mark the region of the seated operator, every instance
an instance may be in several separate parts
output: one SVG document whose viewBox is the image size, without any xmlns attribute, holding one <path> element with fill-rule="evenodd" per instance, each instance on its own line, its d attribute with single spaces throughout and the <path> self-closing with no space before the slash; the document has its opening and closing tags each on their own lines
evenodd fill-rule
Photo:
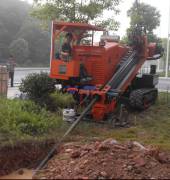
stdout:
<svg viewBox="0 0 170 180">
<path fill-rule="evenodd" d="M 61 51 L 61 56 L 63 60 L 68 61 L 70 60 L 68 59 L 70 59 L 72 54 L 72 50 L 71 43 L 73 39 L 73 37 L 72 33 L 67 33 L 65 37 L 66 39 L 67 40 L 63 43 Z"/>
</svg>

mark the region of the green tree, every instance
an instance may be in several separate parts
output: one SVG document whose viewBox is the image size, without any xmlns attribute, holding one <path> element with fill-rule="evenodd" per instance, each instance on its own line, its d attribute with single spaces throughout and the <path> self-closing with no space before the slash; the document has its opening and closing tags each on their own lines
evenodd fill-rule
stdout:
<svg viewBox="0 0 170 180">
<path fill-rule="evenodd" d="M 24 20 L 28 15 L 28 11 L 30 10 L 30 5 L 25 2 L 18 0 L 0 0 L 0 49 L 2 56 L 4 59 L 8 57 L 9 55 L 8 48 L 10 44 L 15 38 L 16 33 L 18 32 Z"/>
<path fill-rule="evenodd" d="M 147 34 L 148 33 L 152 33 L 154 29 L 156 29 L 160 24 L 160 18 L 161 16 L 159 11 L 154 7 L 148 4 L 142 3 L 137 3 L 139 4 L 134 3 L 132 7 L 127 13 L 128 17 L 130 17 L 131 21 L 131 23 L 130 24 L 132 28 L 138 24 L 142 25 L 145 29 Z"/>
<path fill-rule="evenodd" d="M 35 4 L 34 5 L 34 9 L 32 13 L 33 16 L 44 21 L 59 20 L 73 22 L 90 22 L 96 24 L 96 21 L 100 19 L 101 25 L 108 26 L 106 27 L 111 26 L 113 30 L 113 25 L 117 25 L 117 23 L 115 23 L 114 18 L 104 19 L 103 20 L 102 16 L 105 10 L 107 10 L 113 12 L 113 15 L 118 13 L 119 12 L 118 8 L 119 2 L 121 0 L 89 0 L 91 1 L 83 0 L 56 0 L 52 0 L 48 1 L 48 0 L 44 2 L 44 0 L 34 0 Z"/>
<path fill-rule="evenodd" d="M 10 54 L 14 56 L 16 58 L 16 62 L 20 64 L 23 63 L 24 65 L 25 60 L 28 58 L 29 52 L 28 42 L 26 40 L 22 39 L 16 39 L 18 40 L 14 40 L 10 45 L 9 48 Z"/>
<path fill-rule="evenodd" d="M 127 35 L 124 37 L 123 37 L 122 41 L 131 44 L 131 40 L 132 40 L 130 35 L 131 35 L 137 26 L 139 26 L 143 28 L 148 38 L 148 41 L 151 42 L 155 42 L 159 44 L 161 43 L 161 39 L 156 36 L 153 32 L 153 30 L 157 28 L 160 24 L 160 12 L 154 7 L 150 5 L 143 3 L 134 3 L 132 7 L 128 10 L 127 14 L 131 21 L 130 22 L 130 28 L 127 29 Z"/>
<path fill-rule="evenodd" d="M 17 60 L 17 65 L 20 66 L 47 66 L 49 65 L 50 43 L 50 30 L 45 31 L 41 26 L 41 25 L 40 21 L 34 18 L 30 17 L 30 13 L 31 7 L 26 1 L 16 0 L 0 0 L 0 61 L 1 63 L 5 63 L 7 58 L 8 59 L 11 52 L 16 56 Z M 17 48 L 20 43 L 14 46 L 14 41 L 18 40 L 19 39 L 24 39 L 28 44 L 29 49 L 29 53 L 27 57 L 21 58 L 21 55 L 24 56 L 24 54 L 22 55 L 19 50 L 19 54 L 14 53 L 13 50 L 18 51 L 18 50 L 14 49 Z M 12 44 L 13 45 L 11 50 L 10 48 Z"/>
<path fill-rule="evenodd" d="M 28 65 L 32 64 L 32 63 L 37 66 L 45 66 L 49 65 L 50 47 L 50 32 L 48 31 L 43 30 L 43 29 L 40 24 L 40 21 L 29 17 L 30 18 L 27 18 L 20 29 L 21 30 L 17 33 L 17 37 L 20 38 L 22 38 L 26 40 L 28 42 L 30 54 L 29 52 L 29 58 Z"/>
</svg>

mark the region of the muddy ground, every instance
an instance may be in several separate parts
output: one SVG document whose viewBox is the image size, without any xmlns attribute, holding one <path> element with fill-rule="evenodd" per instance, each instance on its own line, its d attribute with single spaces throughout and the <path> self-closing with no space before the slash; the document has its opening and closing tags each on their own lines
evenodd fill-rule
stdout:
<svg viewBox="0 0 170 180">
<path fill-rule="evenodd" d="M 159 151 L 159 149 L 149 146 L 145 147 L 140 144 L 136 142 L 129 142 L 122 144 L 113 139 L 109 139 L 102 142 L 98 141 L 83 145 L 79 143 L 72 143 L 66 144 L 60 149 L 60 153 L 58 154 L 52 159 L 50 161 L 46 167 L 33 178 L 38 180 L 39 178 L 46 179 L 102 179 L 170 179 L 170 153 L 166 152 Z"/>
<path fill-rule="evenodd" d="M 30 142 L 23 142 L 18 143 L 13 146 L 9 145 L 10 146 L 1 147 L 0 150 L 0 176 L 6 175 L 17 170 L 21 168 L 26 168 L 30 169 L 35 168 L 46 155 L 47 153 L 54 144 L 54 142 L 53 141 L 43 142 L 37 142 L 32 141 Z"/>
</svg>

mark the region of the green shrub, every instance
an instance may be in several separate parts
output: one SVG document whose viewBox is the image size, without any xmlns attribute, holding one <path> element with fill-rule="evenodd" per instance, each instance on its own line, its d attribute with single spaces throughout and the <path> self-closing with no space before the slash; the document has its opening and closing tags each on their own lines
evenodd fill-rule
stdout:
<svg viewBox="0 0 170 180">
<path fill-rule="evenodd" d="M 45 105 L 46 105 L 46 99 L 50 98 L 49 97 L 49 94 L 54 92 L 55 90 L 55 86 L 56 82 L 55 80 L 50 78 L 48 74 L 46 73 L 41 72 L 40 74 L 36 73 L 30 74 L 24 79 L 23 78 L 21 84 L 19 88 L 21 92 L 26 93 L 29 98 L 35 102 L 42 106 Z"/>
<path fill-rule="evenodd" d="M 21 92 L 26 93 L 29 99 L 34 101 L 37 104 L 42 107 L 47 109 L 48 110 L 54 111 L 58 108 L 54 106 L 52 102 L 53 102 L 50 97 L 50 94 L 54 92 L 55 92 L 56 87 L 55 89 L 56 80 L 50 78 L 48 74 L 46 73 L 41 72 L 40 74 L 36 73 L 30 74 L 24 79 L 22 79 L 22 81 L 19 89 L 20 89 Z"/>
<path fill-rule="evenodd" d="M 3 134 L 5 137 L 10 136 L 10 138 L 23 138 L 26 136 L 37 136 L 41 135 L 46 134 L 53 131 L 62 125 L 62 118 L 45 110 L 41 108 L 33 102 L 29 101 L 13 100 L 0 99 L 0 134 Z"/>
<path fill-rule="evenodd" d="M 75 101 L 72 95 L 70 94 L 64 93 L 64 94 L 61 92 L 57 91 L 55 92 L 51 94 L 50 93 L 50 97 L 52 101 L 54 106 L 57 107 L 62 108 L 60 109 L 67 108 L 73 107 L 73 106 L 75 103 Z"/>
<path fill-rule="evenodd" d="M 38 74 L 34 73 L 36 74 L 32 74 L 28 75 L 25 79 L 23 79 L 20 87 L 20 91 L 27 94 L 29 99 L 33 100 L 35 103 L 48 110 L 52 111 L 56 111 L 63 108 L 70 107 L 75 103 L 73 98 L 72 95 L 68 94 L 64 94 L 60 92 L 55 90 L 55 85 L 56 81 L 50 78 L 49 77 L 47 73 L 42 73 Z"/>
</svg>

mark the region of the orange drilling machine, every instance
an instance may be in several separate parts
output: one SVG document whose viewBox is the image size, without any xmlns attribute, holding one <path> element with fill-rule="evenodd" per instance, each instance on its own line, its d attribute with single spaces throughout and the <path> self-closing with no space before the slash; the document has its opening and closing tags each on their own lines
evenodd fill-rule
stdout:
<svg viewBox="0 0 170 180">
<path fill-rule="evenodd" d="M 55 145 L 36 169 L 35 172 L 39 171 L 53 156 L 56 152 L 65 138 L 70 134 L 82 119 L 88 119 L 103 123 L 104 120 L 108 120 L 112 123 L 110 125 L 114 127 L 118 125 L 124 126 L 127 122 L 122 116 L 123 112 L 128 112 L 124 110 L 135 109 L 144 110 L 154 103 L 157 97 L 158 92 L 155 86 L 158 84 L 158 78 L 155 66 L 152 66 L 150 73 L 141 75 L 139 71 L 146 60 L 154 60 L 159 59 L 162 55 L 162 48 L 160 48 L 154 43 L 148 43 L 147 38 L 142 27 L 138 26 L 135 28 L 130 38 L 131 46 L 120 45 L 118 36 L 110 36 L 106 34 L 100 37 L 100 42 L 96 43 L 94 38 L 94 34 L 100 32 L 106 32 L 101 28 L 87 24 L 77 23 L 53 22 L 52 25 L 51 52 L 51 60 L 50 77 L 56 79 L 58 83 L 62 85 L 61 90 L 65 93 L 72 93 L 78 104 L 84 107 L 84 109 L 71 125 L 59 141 Z M 62 42 L 63 36 L 66 36 L 67 42 Z"/>
<path fill-rule="evenodd" d="M 116 36 L 110 36 L 106 34 L 104 29 L 92 25 L 81 23 L 75 23 L 57 22 L 53 21 L 52 26 L 51 53 L 51 60 L 50 77 L 56 79 L 62 86 L 62 91 L 65 92 L 71 93 L 79 104 L 87 108 L 86 115 L 87 116 L 96 121 L 102 121 L 108 119 L 108 117 L 112 117 L 122 105 L 135 109 L 144 110 L 154 103 L 157 97 L 158 92 L 155 86 L 158 84 L 158 77 L 155 66 L 152 66 L 150 73 L 141 75 L 139 71 L 146 60 L 155 60 L 160 58 L 162 54 L 161 50 L 156 43 L 148 43 L 147 38 L 142 28 L 138 26 L 133 32 L 131 36 L 131 46 L 123 45 L 119 42 L 119 38 Z M 70 46 L 71 48 L 69 53 L 63 56 L 62 52 L 63 36 L 71 34 L 72 41 Z M 100 32 L 104 32 L 98 43 L 97 41 L 96 43 L 95 34 L 99 36 Z"/>
</svg>

